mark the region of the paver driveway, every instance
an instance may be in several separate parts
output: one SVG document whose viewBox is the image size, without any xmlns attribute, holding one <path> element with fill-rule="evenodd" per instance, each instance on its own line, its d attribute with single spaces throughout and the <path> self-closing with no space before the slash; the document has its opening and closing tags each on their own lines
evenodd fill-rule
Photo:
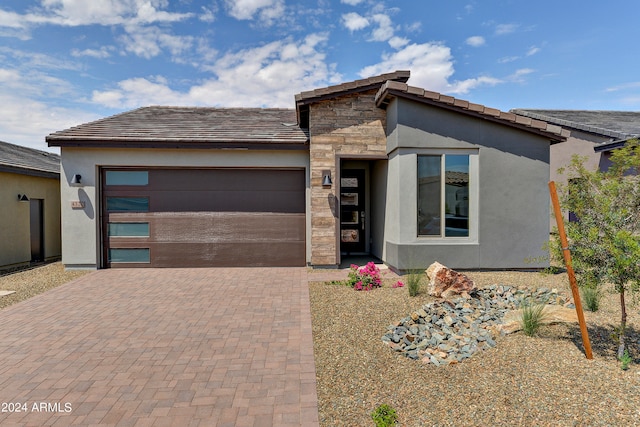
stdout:
<svg viewBox="0 0 640 427">
<path fill-rule="evenodd" d="M 66 426 L 70 425 L 173 426 L 318 426 L 317 400 L 307 276 L 305 268 L 153 269 L 100 270 L 38 296 L 0 311 L 0 425 Z"/>
</svg>

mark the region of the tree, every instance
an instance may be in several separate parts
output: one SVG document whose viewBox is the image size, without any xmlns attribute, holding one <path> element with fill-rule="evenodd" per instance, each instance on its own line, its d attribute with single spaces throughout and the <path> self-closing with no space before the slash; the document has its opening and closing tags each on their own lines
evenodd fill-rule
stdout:
<svg viewBox="0 0 640 427">
<path fill-rule="evenodd" d="M 606 171 L 595 171 L 587 170 L 584 165 L 585 157 L 575 156 L 566 170 L 569 179 L 567 185 L 561 188 L 560 197 L 562 207 L 575 215 L 576 220 L 565 224 L 574 269 L 578 277 L 579 286 L 600 287 L 611 283 L 620 299 L 621 315 L 621 322 L 617 333 L 619 345 L 617 355 L 620 360 L 625 353 L 625 331 L 627 324 L 626 296 L 631 293 L 634 297 L 640 289 L 640 174 L 640 146 L 637 140 L 631 140 L 623 147 L 612 152 L 612 166 Z M 556 259 L 562 259 L 562 254 L 559 241 L 554 241 L 552 253 Z"/>
</svg>

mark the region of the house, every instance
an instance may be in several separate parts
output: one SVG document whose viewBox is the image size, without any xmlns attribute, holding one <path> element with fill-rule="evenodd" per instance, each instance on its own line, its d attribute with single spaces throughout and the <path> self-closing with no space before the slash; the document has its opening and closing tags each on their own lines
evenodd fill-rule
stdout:
<svg viewBox="0 0 640 427">
<path fill-rule="evenodd" d="M 408 86 L 409 71 L 391 73 L 296 94 L 295 109 L 144 107 L 48 135 L 48 145 L 62 148 L 63 263 L 70 268 L 237 266 L 334 266 L 351 254 L 372 254 L 398 270 L 425 266 L 436 260 L 455 268 L 531 268 L 525 259 L 540 256 L 543 243 L 548 239 L 548 209 L 549 145 L 564 141 L 566 135 L 559 126 Z"/>
<path fill-rule="evenodd" d="M 59 259 L 61 255 L 60 184 L 60 157 L 56 154 L 28 148 L 0 141 L 0 215 L 0 269 L 17 267 L 36 262 Z"/>
<path fill-rule="evenodd" d="M 551 179 L 557 182 L 565 183 L 567 179 L 560 176 L 556 170 L 569 164 L 573 155 L 576 154 L 587 157 L 586 166 L 592 169 L 606 170 L 610 164 L 607 153 L 623 145 L 624 141 L 634 138 L 640 137 L 640 112 L 624 111 L 568 110 L 511 109 L 513 113 L 554 124 L 562 127 L 569 132 L 567 140 L 551 147 Z"/>
<path fill-rule="evenodd" d="M 565 175 L 558 173 L 559 169 L 570 164 L 573 156 L 577 154 L 586 158 L 585 165 L 588 169 L 607 170 L 610 165 L 610 155 L 612 150 L 623 145 L 625 141 L 640 136 L 640 112 L 622 111 L 564 110 L 512 109 L 512 113 L 560 126 L 570 134 L 565 141 L 551 146 L 551 172 L 550 179 L 561 185 L 565 185 L 568 179 Z M 555 219 L 551 219 L 551 228 L 556 225 Z M 568 212 L 565 220 L 569 219 Z"/>
</svg>

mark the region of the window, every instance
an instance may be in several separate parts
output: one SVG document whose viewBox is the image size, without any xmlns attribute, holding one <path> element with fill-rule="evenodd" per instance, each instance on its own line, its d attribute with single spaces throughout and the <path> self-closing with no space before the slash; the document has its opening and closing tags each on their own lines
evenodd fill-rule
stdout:
<svg viewBox="0 0 640 427">
<path fill-rule="evenodd" d="M 106 207 L 108 212 L 149 212 L 149 199 L 146 197 L 106 197 Z"/>
<path fill-rule="evenodd" d="M 148 171 L 106 171 L 105 182 L 107 186 L 116 185 L 139 186 L 143 186 L 148 185 Z"/>
<path fill-rule="evenodd" d="M 149 237 L 149 223 L 145 222 L 141 223 L 108 223 L 108 236 L 129 237 Z"/>
<path fill-rule="evenodd" d="M 442 154 L 444 155 L 418 155 L 418 236 L 446 237 L 469 237 L 469 155 Z"/>
<path fill-rule="evenodd" d="M 150 250 L 147 248 L 113 248 L 108 250 L 109 258 L 109 262 L 114 263 L 150 263 Z"/>
</svg>

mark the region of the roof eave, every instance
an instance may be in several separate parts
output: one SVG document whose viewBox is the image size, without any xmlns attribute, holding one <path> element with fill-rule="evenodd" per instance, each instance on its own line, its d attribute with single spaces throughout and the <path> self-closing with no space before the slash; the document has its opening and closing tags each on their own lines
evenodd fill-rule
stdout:
<svg viewBox="0 0 640 427">
<path fill-rule="evenodd" d="M 516 115 L 512 113 L 504 113 L 498 110 L 471 103 L 448 96 L 415 88 L 401 84 L 394 84 L 394 82 L 389 82 L 381 87 L 376 97 L 376 106 L 385 110 L 394 97 L 399 97 L 468 115 L 477 118 L 512 127 L 548 138 L 552 144 L 563 142 L 568 138 L 569 132 L 559 127 L 557 128 L 558 133 L 546 131 L 536 127 L 529 126 L 523 123 L 518 123 Z M 507 120 L 507 115 L 514 120 Z"/>
<path fill-rule="evenodd" d="M 56 172 L 38 169 L 16 166 L 12 165 L 0 164 L 0 172 L 11 173 L 19 174 L 24 175 L 36 177 L 58 179 L 60 178 L 60 172 Z"/>
<path fill-rule="evenodd" d="M 222 141 L 200 140 L 181 140 L 177 139 L 165 140 L 151 139 L 147 140 L 143 139 L 113 138 L 109 139 L 84 137 L 72 138 L 59 138 L 47 137 L 48 146 L 62 147 L 85 148 L 158 148 L 173 149 L 177 148 L 188 149 L 235 149 L 268 150 L 308 150 L 308 141 L 274 140 L 265 141 L 247 140 Z"/>
</svg>

